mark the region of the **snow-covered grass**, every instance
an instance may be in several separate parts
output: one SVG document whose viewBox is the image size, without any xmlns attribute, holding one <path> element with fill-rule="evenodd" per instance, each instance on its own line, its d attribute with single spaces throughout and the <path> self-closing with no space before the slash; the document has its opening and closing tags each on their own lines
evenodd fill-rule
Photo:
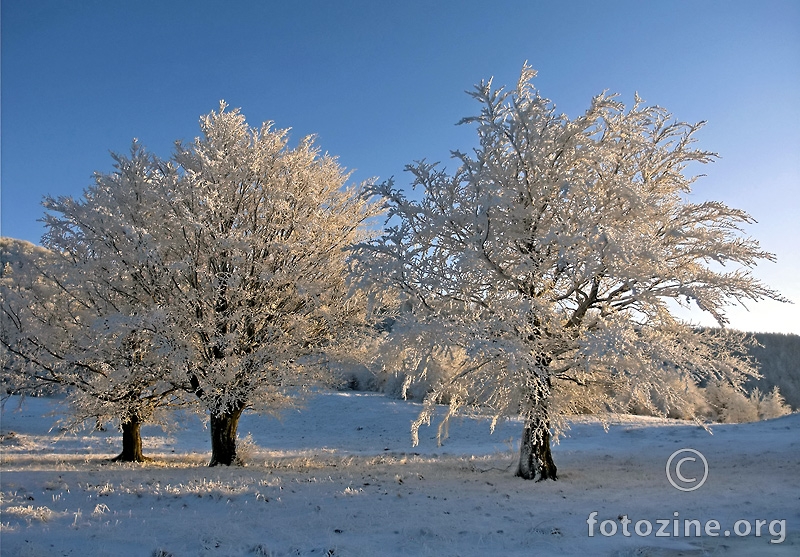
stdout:
<svg viewBox="0 0 800 557">
<path fill-rule="evenodd" d="M 421 431 L 419 447 L 411 447 L 409 427 L 421 407 L 375 394 L 325 393 L 311 399 L 305 411 L 286 414 L 282 421 L 252 414 L 243 416 L 239 432 L 245 441 L 248 466 L 206 468 L 210 452 L 208 433 L 197 418 L 186 418 L 181 429 L 167 434 L 155 427 L 145 428 L 145 453 L 154 460 L 143 465 L 107 463 L 122 447 L 115 431 L 72 434 L 50 431 L 54 400 L 27 398 L 21 408 L 13 398 L 4 407 L 0 429 L 2 454 L 1 549 L 3 556 L 94 555 L 98 556 L 459 555 L 616 555 L 623 556 L 710 555 L 800 555 L 800 413 L 765 422 L 714 426 L 713 435 L 690 423 L 639 417 L 619 417 L 606 433 L 595 418 L 575 418 L 569 435 L 553 450 L 561 478 L 555 482 L 534 483 L 513 477 L 520 424 L 502 423 L 491 436 L 486 420 L 466 418 L 452 425 L 446 444 L 437 447 L 435 426 Z M 708 480 L 696 491 L 682 492 L 669 485 L 664 468 L 671 454 L 682 447 L 699 450 L 708 461 Z M 683 537 L 683 520 L 720 521 L 720 537 Z M 678 537 L 656 537 L 657 519 L 676 519 L 682 522 Z M 636 536 L 633 525 L 646 519 L 655 527 L 649 537 Z M 737 520 L 747 520 L 753 531 L 741 538 L 732 531 Z M 617 535 L 602 536 L 600 523 L 613 520 Z M 587 520 L 594 511 L 597 522 L 590 538 Z M 765 520 L 760 537 L 755 537 L 756 520 Z M 687 463 L 682 471 L 687 477 L 697 473 Z M 624 516 L 632 522 L 623 536 Z"/>
</svg>

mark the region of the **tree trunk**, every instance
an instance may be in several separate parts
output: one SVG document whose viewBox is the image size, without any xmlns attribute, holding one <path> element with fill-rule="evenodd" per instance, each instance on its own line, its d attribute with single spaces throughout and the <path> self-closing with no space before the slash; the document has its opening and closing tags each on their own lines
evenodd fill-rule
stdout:
<svg viewBox="0 0 800 557">
<path fill-rule="evenodd" d="M 547 423 L 525 423 L 520 448 L 520 458 L 518 470 L 516 475 L 523 478 L 538 481 L 549 479 L 557 480 L 557 469 L 552 458 L 549 427 Z"/>
<path fill-rule="evenodd" d="M 211 412 L 210 419 L 210 424 L 212 448 L 212 455 L 209 466 L 225 465 L 229 466 L 234 464 L 238 464 L 236 453 L 236 441 L 238 422 L 244 408 L 242 407 L 222 412 L 217 414 Z"/>
<path fill-rule="evenodd" d="M 114 462 L 144 462 L 149 459 L 143 456 L 142 447 L 142 440 L 140 430 L 142 423 L 138 417 L 132 417 L 121 424 L 123 445 L 122 452 L 116 457 L 111 460 Z"/>
</svg>

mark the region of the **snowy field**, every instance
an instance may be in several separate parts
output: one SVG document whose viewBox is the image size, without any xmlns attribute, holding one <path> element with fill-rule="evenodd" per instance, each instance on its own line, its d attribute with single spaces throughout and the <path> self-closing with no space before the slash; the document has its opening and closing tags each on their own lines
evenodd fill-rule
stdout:
<svg viewBox="0 0 800 557">
<path fill-rule="evenodd" d="M 437 447 L 435 426 L 421 430 L 420 446 L 411 448 L 409 426 L 420 406 L 375 394 L 329 393 L 312 398 L 304 411 L 287 414 L 282 421 L 255 415 L 243 415 L 239 431 L 249 457 L 247 467 L 206 468 L 211 449 L 207 432 L 195 417 L 186 421 L 179 430 L 166 433 L 157 428 L 145 428 L 145 453 L 155 460 L 144 465 L 112 464 L 105 461 L 121 450 L 120 434 L 113 431 L 72 435 L 51 431 L 53 402 L 47 399 L 8 400 L 2 414 L 2 485 L 0 550 L 3 556 L 210 556 L 571 555 L 666 556 L 737 555 L 800 555 L 800 413 L 761 423 L 714 426 L 712 435 L 692 424 L 637 417 L 618 419 L 607 433 L 595 419 L 577 417 L 568 436 L 553 450 L 560 477 L 556 482 L 533 483 L 513 477 L 520 423 L 505 423 L 490 435 L 487 421 L 466 418 L 454 423 L 445 445 Z M 678 491 L 668 481 L 665 468 L 671 453 L 691 447 L 707 458 L 707 481 L 695 491 Z M 714 535 L 694 536 L 695 527 L 684 537 L 684 520 L 695 520 Z M 699 477 L 698 460 L 684 462 L 680 472 L 688 479 Z M 589 536 L 589 517 L 596 521 Z"/>
</svg>

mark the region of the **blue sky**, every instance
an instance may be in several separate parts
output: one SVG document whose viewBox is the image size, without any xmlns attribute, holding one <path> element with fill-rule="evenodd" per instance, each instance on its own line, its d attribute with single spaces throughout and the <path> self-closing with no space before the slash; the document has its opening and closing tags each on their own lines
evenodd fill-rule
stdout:
<svg viewBox="0 0 800 557">
<path fill-rule="evenodd" d="M 294 140 L 314 132 L 322 149 L 336 155 L 358 180 L 394 177 L 401 186 L 409 182 L 403 166 L 421 158 L 448 162 L 450 150 L 473 147 L 474 130 L 453 124 L 478 108 L 463 92 L 479 81 L 494 76 L 496 84 L 514 84 L 526 59 L 538 70 L 537 88 L 572 117 L 586 108 L 592 96 L 606 89 L 619 93 L 628 104 L 637 90 L 646 101 L 666 107 L 681 121 L 707 120 L 698 145 L 723 157 L 713 165 L 689 170 L 708 174 L 696 183 L 695 199 L 717 199 L 750 212 L 759 222 L 746 230 L 779 258 L 777 263 L 760 264 L 755 274 L 800 304 L 800 136 L 800 1 L 555 2 L 486 0 L 439 1 L 218 1 L 2 0 L 2 234 L 37 242 L 42 235 L 40 202 L 43 194 L 79 196 L 95 171 L 111 171 L 109 151 L 126 152 L 135 136 L 154 153 L 167 158 L 176 139 L 191 141 L 199 133 L 198 116 L 216 109 L 221 98 L 241 109 L 252 125 L 271 119 L 279 127 L 291 127 Z M 800 333 L 799 306 L 767 302 L 730 312 L 734 328 Z"/>
</svg>

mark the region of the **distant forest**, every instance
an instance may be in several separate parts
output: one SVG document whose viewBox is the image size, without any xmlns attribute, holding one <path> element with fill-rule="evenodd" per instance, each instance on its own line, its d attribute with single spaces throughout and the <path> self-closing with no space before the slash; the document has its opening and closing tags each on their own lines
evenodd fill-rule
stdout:
<svg viewBox="0 0 800 557">
<path fill-rule="evenodd" d="M 769 393 L 774 386 L 778 386 L 785 400 L 795 411 L 800 410 L 800 335 L 775 333 L 752 333 L 760 345 L 751 348 L 750 353 L 758 362 L 762 378 L 757 380 L 750 380 L 746 385 L 749 390 L 756 387 L 763 393 Z"/>
</svg>

